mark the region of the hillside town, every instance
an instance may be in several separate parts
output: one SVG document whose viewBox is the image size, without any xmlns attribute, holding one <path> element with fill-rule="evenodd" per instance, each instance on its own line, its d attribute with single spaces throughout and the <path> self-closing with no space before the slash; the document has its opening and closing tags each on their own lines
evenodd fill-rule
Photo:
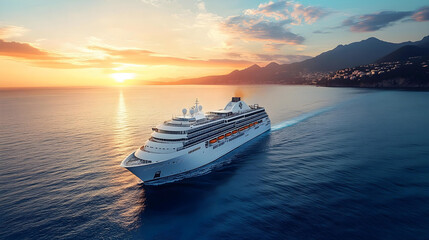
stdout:
<svg viewBox="0 0 429 240">
<path fill-rule="evenodd" d="M 302 76 L 307 79 L 313 84 L 324 86 L 379 86 L 381 82 L 389 81 L 389 84 L 382 83 L 381 87 L 388 87 L 395 82 L 401 81 L 402 84 L 405 81 L 410 81 L 414 84 L 419 84 L 419 80 L 429 79 L 429 61 L 428 57 L 417 56 L 419 57 L 411 57 L 404 61 L 386 62 L 370 64 L 349 68 L 342 69 L 335 72 L 306 74 Z"/>
</svg>

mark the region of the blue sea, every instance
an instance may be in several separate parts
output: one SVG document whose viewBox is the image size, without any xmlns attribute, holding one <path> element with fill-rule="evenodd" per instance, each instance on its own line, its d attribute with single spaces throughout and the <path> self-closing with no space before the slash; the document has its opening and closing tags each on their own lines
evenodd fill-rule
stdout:
<svg viewBox="0 0 429 240">
<path fill-rule="evenodd" d="M 92 88 L 13 89 L 0 90 L 0 239 L 277 239 L 429 239 L 429 92 L 271 85 L 267 86 L 159 86 Z M 120 162 L 149 138 L 152 127 L 180 113 L 182 108 L 191 106 L 197 97 L 206 111 L 222 108 L 233 95 L 240 95 L 247 103 L 257 103 L 265 107 L 272 120 L 272 130 L 209 165 L 182 178 L 151 186 L 142 185 L 134 175 L 119 166 Z"/>
</svg>

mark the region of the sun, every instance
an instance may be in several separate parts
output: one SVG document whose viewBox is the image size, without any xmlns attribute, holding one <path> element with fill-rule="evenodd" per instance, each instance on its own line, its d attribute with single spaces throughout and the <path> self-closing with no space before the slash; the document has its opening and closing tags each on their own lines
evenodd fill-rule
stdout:
<svg viewBox="0 0 429 240">
<path fill-rule="evenodd" d="M 110 77 L 114 79 L 115 81 L 119 83 L 123 83 L 126 80 L 133 79 L 135 78 L 135 74 L 133 73 L 114 73 L 110 74 Z"/>
</svg>

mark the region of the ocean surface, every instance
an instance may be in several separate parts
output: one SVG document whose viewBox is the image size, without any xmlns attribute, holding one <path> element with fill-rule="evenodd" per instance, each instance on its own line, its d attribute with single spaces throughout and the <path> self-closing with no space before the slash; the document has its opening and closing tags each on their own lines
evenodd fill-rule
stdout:
<svg viewBox="0 0 429 240">
<path fill-rule="evenodd" d="M 290 239 L 429 239 L 429 92 L 396 91 L 302 86 L 148 86 L 142 87 L 43 89 L 0 90 L 0 239 Z M 154 126 L 180 113 L 182 108 L 191 106 L 197 97 L 206 111 L 223 108 L 233 95 L 242 96 L 247 103 L 258 103 L 265 107 L 272 120 L 272 130 L 206 167 L 195 171 L 185 178 L 152 186 L 141 185 L 136 177 L 118 165 L 128 154 L 144 144 Z"/>
</svg>

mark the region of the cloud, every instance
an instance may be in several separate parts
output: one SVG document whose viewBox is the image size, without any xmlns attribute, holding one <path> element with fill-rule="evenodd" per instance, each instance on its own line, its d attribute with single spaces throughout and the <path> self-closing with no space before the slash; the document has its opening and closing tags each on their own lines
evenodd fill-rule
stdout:
<svg viewBox="0 0 429 240">
<path fill-rule="evenodd" d="M 248 16 L 233 16 L 235 17 L 230 17 L 223 23 L 222 27 L 224 31 L 230 34 L 237 36 L 238 38 L 250 41 L 260 41 L 265 42 L 285 44 L 289 44 L 293 45 L 302 43 L 304 41 L 304 37 L 300 36 L 289 31 L 286 27 L 287 24 L 291 23 L 291 20 L 271 21 L 256 18 Z"/>
<path fill-rule="evenodd" d="M 341 26 L 344 27 L 349 27 L 350 31 L 355 32 L 369 32 L 376 31 L 381 29 L 392 25 L 396 22 L 402 19 L 408 18 L 407 22 L 408 21 L 416 21 L 420 22 L 429 20 L 429 7 L 423 7 L 415 11 L 384 11 L 370 14 L 353 16 L 348 18 L 344 20 Z"/>
<path fill-rule="evenodd" d="M 268 62 L 274 62 L 272 61 L 282 64 L 286 64 L 288 63 L 299 62 L 313 57 L 310 56 L 304 55 L 299 55 L 277 54 L 267 54 L 249 53 L 241 52 L 243 53 L 234 52 L 230 52 L 225 54 L 229 57 L 236 58 L 247 59 L 251 60 L 253 62 L 262 64 Z"/>
<path fill-rule="evenodd" d="M 13 57 L 34 60 L 45 60 L 58 59 L 58 56 L 56 56 L 52 54 L 34 47 L 27 43 L 21 43 L 12 41 L 10 42 L 0 39 L 0 55 L 3 56 Z"/>
<path fill-rule="evenodd" d="M 27 30 L 26 28 L 18 26 L 14 26 L 10 25 L 8 26 L 4 26 L 0 27 L 0 39 L 5 39 L 9 38 L 16 37 L 23 35 Z"/>
<path fill-rule="evenodd" d="M 419 9 L 412 15 L 412 19 L 414 19 L 416 21 L 421 22 L 425 21 L 429 21 L 429 6 L 426 6 Z"/>
<path fill-rule="evenodd" d="M 285 64 L 290 63 L 303 61 L 307 59 L 312 58 L 311 56 L 301 55 L 292 55 L 274 54 L 256 54 L 256 57 L 259 58 L 260 61 L 270 61 L 270 62 L 274 61 L 278 63 Z"/>
<path fill-rule="evenodd" d="M 266 45 L 269 44 L 285 44 L 294 45 L 304 43 L 304 37 L 294 33 L 289 28 L 289 26 L 302 24 L 303 23 L 310 24 L 330 14 L 332 12 L 323 8 L 312 6 L 307 6 L 294 2 L 281 0 L 277 2 L 270 2 L 261 4 L 255 9 L 247 9 L 240 15 L 228 17 L 221 25 L 223 31 L 239 39 L 250 41 L 265 42 L 265 48 L 270 47 L 271 50 L 280 49 L 280 45 Z"/>
<path fill-rule="evenodd" d="M 267 17 L 271 17 L 280 20 L 288 19 L 290 14 L 289 10 L 288 8 L 292 6 L 293 6 L 293 4 L 289 2 L 285 1 L 273 2 L 269 1 L 271 2 L 260 4 L 257 9 L 248 9 L 243 12 L 247 15 L 261 15 Z"/>
<path fill-rule="evenodd" d="M 280 50 L 284 45 L 285 47 L 285 44 L 273 43 L 269 43 L 264 45 L 264 50 L 271 52 L 275 52 Z"/>
<path fill-rule="evenodd" d="M 300 23 L 301 23 L 302 19 L 307 23 L 311 24 L 312 23 L 313 23 L 319 19 L 324 17 L 332 13 L 332 12 L 322 8 L 318 7 L 311 6 L 305 7 L 303 5 L 299 4 L 295 4 L 294 9 L 294 11 L 290 14 Z"/>
<path fill-rule="evenodd" d="M 78 68 L 83 68 L 94 67 L 84 62 L 78 63 L 74 62 L 75 59 L 68 57 L 55 53 L 49 52 L 45 50 L 35 47 L 28 43 L 23 43 L 12 41 L 5 41 L 0 38 L 0 56 L 24 60 L 34 66 L 49 68 L 73 69 Z"/>
<path fill-rule="evenodd" d="M 59 60 L 53 60 L 43 61 L 38 60 L 30 62 L 31 65 L 39 67 L 55 69 L 74 69 L 93 68 L 104 68 L 107 66 L 99 66 L 99 67 L 95 64 L 92 65 L 87 63 L 88 64 L 78 64 L 70 62 L 66 62 Z"/>
<path fill-rule="evenodd" d="M 44 50 L 35 47 L 27 43 L 11 42 L 5 41 L 0 39 L 0 56 L 3 56 L 28 60 L 32 65 L 49 68 L 62 68 L 66 69 L 73 68 L 112 68 L 122 64 L 145 65 L 153 65 L 151 66 L 163 65 L 197 67 L 245 67 L 254 63 L 246 60 L 224 59 L 210 59 L 206 60 L 190 58 L 181 58 L 168 56 L 142 49 L 117 49 L 101 46 L 89 46 L 88 50 L 97 51 L 91 55 L 84 57 L 68 57 L 64 55 L 54 54 Z M 100 58 L 100 51 L 103 57 Z"/>
<path fill-rule="evenodd" d="M 350 27 L 350 30 L 354 32 L 368 32 L 375 31 L 380 29 L 391 25 L 395 22 L 409 16 L 414 13 L 409 11 L 405 12 L 385 11 L 381 12 L 358 16 L 353 16 L 343 21 L 342 26 L 346 26 Z"/>
<path fill-rule="evenodd" d="M 200 1 L 198 2 L 197 3 L 197 8 L 201 11 L 206 11 L 205 3 L 201 1 Z"/>
<path fill-rule="evenodd" d="M 168 66 L 197 67 L 227 67 L 242 68 L 257 63 L 272 61 L 280 63 L 289 63 L 301 61 L 310 58 L 310 56 L 300 55 L 266 54 L 242 53 L 226 53 L 229 58 L 209 59 L 205 60 L 192 58 L 180 58 L 163 55 L 155 52 L 142 49 L 118 49 L 110 47 L 94 45 L 87 48 L 89 50 L 94 51 L 94 58 L 81 58 L 52 54 L 48 52 L 34 47 L 27 43 L 7 42 L 0 40 L 0 56 L 5 56 L 23 59 L 27 60 L 31 65 L 39 67 L 59 69 L 78 69 L 89 68 L 112 69 L 119 66 L 126 65 L 140 66 L 144 65 L 149 66 Z M 102 58 L 99 57 L 102 52 Z"/>
<path fill-rule="evenodd" d="M 141 0 L 143 3 L 154 6 L 155 7 L 159 7 L 164 4 L 170 3 L 173 1 L 171 0 Z"/>
<path fill-rule="evenodd" d="M 12 41 L 11 42 L 0 39 L 0 56 L 24 60 L 34 66 L 49 68 L 71 69 L 82 68 L 87 68 L 100 67 L 99 63 L 92 63 L 89 61 L 65 56 L 60 54 L 49 52 L 45 50 L 35 47 L 28 43 L 23 43 Z"/>
<path fill-rule="evenodd" d="M 317 31 L 313 31 L 313 33 L 318 34 L 327 34 L 332 33 L 328 31 L 316 30 Z"/>
<path fill-rule="evenodd" d="M 320 7 L 312 6 L 305 6 L 301 4 L 290 1 L 283 1 L 273 2 L 271 1 L 267 3 L 260 4 L 257 9 L 249 9 L 245 10 L 245 15 L 255 15 L 273 18 L 277 20 L 294 19 L 296 24 L 300 24 L 301 22 L 305 22 L 310 24 L 315 22 L 315 21 L 328 15 L 333 12 L 326 9 Z"/>
<path fill-rule="evenodd" d="M 128 64 L 151 65 L 169 65 L 180 66 L 203 67 L 243 67 L 253 63 L 248 61 L 243 60 L 223 59 L 212 59 L 204 60 L 189 58 L 181 58 L 168 56 L 157 53 L 151 51 L 139 49 L 117 49 L 95 46 L 88 47 L 93 50 L 97 50 L 101 51 L 109 56 L 107 59 L 110 62 L 116 62 Z M 94 62 L 102 62 L 97 60 Z"/>
</svg>

